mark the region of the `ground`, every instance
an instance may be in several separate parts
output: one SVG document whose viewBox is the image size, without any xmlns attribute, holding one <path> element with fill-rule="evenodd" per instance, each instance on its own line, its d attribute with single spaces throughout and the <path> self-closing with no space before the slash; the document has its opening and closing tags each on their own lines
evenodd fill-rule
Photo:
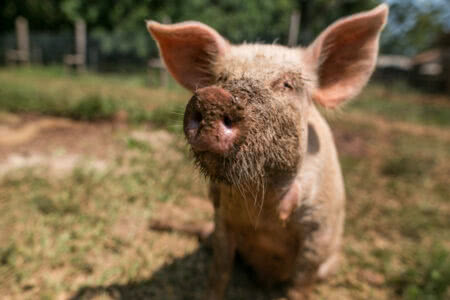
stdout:
<svg viewBox="0 0 450 300">
<path fill-rule="evenodd" d="M 206 222 L 211 219 L 212 209 L 206 196 L 207 182 L 194 169 L 180 127 L 182 108 L 189 95 L 178 90 L 172 91 L 150 88 L 135 78 L 97 76 L 93 74 L 72 76 L 50 69 L 2 69 L 0 73 L 0 293 L 3 299 L 201 299 L 211 255 L 194 237 L 177 232 L 160 232 L 149 229 L 149 223 L 156 218 L 174 218 L 187 222 Z M 450 295 L 450 182 L 450 102 L 447 96 L 424 94 L 403 86 L 393 89 L 373 84 L 353 103 L 337 112 L 326 112 L 336 140 L 345 179 L 348 203 L 342 265 L 337 275 L 317 286 L 314 299 L 448 299 Z M 282 296 L 282 287 L 262 288 L 242 261 L 237 263 L 226 299 L 276 299 Z"/>
</svg>

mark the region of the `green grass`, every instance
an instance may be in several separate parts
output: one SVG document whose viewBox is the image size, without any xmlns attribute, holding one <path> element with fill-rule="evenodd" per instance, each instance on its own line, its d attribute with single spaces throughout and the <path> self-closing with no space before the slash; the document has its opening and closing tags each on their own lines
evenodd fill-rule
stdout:
<svg viewBox="0 0 450 300">
<path fill-rule="evenodd" d="M 162 121 L 170 112 L 165 111 L 172 108 L 177 112 L 183 111 L 185 103 L 189 96 L 186 92 L 171 84 L 171 90 L 162 89 L 151 89 L 146 86 L 145 75 L 113 75 L 99 76 L 92 73 L 85 73 L 78 75 L 67 73 L 62 68 L 56 67 L 42 68 L 36 67 L 28 68 L 0 69 L 0 110 L 18 113 L 35 113 L 81 120 L 95 121 L 100 120 L 112 120 L 121 110 L 126 112 L 128 121 L 137 123 L 155 120 L 156 125 L 160 125 Z M 155 108 L 159 108 L 158 112 L 162 112 L 162 117 L 150 111 Z M 171 108 L 165 105 L 168 99 L 171 103 Z M 173 120 L 174 116 L 170 116 L 169 120 Z"/>
<path fill-rule="evenodd" d="M 366 88 L 360 96 L 349 104 L 349 110 L 355 110 L 382 116 L 391 120 L 396 120 L 435 126 L 446 127 L 450 127 L 450 96 L 443 95 L 439 96 L 422 93 L 404 85 L 394 85 L 391 87 L 385 88 L 375 83 Z M 440 99 L 439 103 L 435 102 L 436 98 Z"/>
<path fill-rule="evenodd" d="M 406 267 L 394 277 L 392 279 L 392 284 L 395 289 L 396 293 L 406 300 L 415 300 L 417 299 L 432 300 L 444 299 L 448 294 L 448 285 L 450 282 L 450 255 L 448 251 L 438 244 L 426 249 L 416 249 L 407 253 L 410 255 L 404 257 Z"/>
<path fill-rule="evenodd" d="M 64 290 L 73 290 L 70 281 L 66 282 L 63 278 L 73 276 L 81 278 L 95 277 L 98 284 L 111 282 L 115 277 L 130 280 L 144 276 L 156 268 L 162 260 L 151 258 L 152 241 L 145 234 L 147 221 L 155 213 L 154 208 L 159 203 L 173 203 L 179 201 L 188 190 L 189 194 L 205 196 L 204 186 L 191 187 L 192 178 L 184 175 L 193 173 L 191 162 L 184 160 L 186 147 L 182 146 L 183 141 L 174 139 L 171 143 L 162 147 L 171 147 L 172 157 L 168 157 L 164 148 L 156 150 L 145 142 L 126 135 L 119 137 L 122 153 L 104 172 L 95 172 L 81 167 L 61 178 L 49 177 L 41 173 L 35 173 L 32 169 L 13 172 L 0 179 L 0 188 L 2 192 L 0 199 L 0 233 L 1 237 L 0 256 L 0 290 L 4 294 L 12 293 L 21 298 L 33 299 L 44 294 L 51 299 Z M 129 231 L 121 227 L 130 224 L 132 232 L 135 221 L 144 226 L 142 234 L 137 233 L 137 245 L 128 235 Z M 130 251 L 139 253 L 124 261 Z M 108 261 L 112 262 L 110 266 L 102 265 Z M 63 273 L 59 279 L 58 271 Z M 122 260 L 122 265 L 115 264 Z"/>
<path fill-rule="evenodd" d="M 0 106 L 2 110 L 60 116 L 89 121 L 114 119 L 119 111 L 126 110 L 132 125 L 113 131 L 110 136 L 115 152 L 107 161 L 107 168 L 95 170 L 87 163 L 78 165 L 68 173 L 56 174 L 40 167 L 13 170 L 0 177 L 0 295 L 9 299 L 178 299 L 201 299 L 210 257 L 194 238 L 177 233 L 163 233 L 150 230 L 148 226 L 152 218 L 172 218 L 204 221 L 211 218 L 211 211 L 204 206 L 208 185 L 194 169 L 181 131 L 182 113 L 189 95 L 177 90 L 152 89 L 145 86 L 142 77 L 84 75 L 76 76 L 65 73 L 59 68 L 0 70 Z M 336 118 L 329 122 L 335 134 L 346 185 L 347 213 L 342 266 L 336 276 L 318 286 L 316 291 L 318 299 L 363 299 L 444 300 L 450 297 L 450 210 L 448 176 L 450 172 L 450 139 L 425 132 L 407 130 L 391 125 L 391 120 L 400 121 L 415 127 L 440 130 L 448 125 L 439 113 L 416 114 L 423 109 L 422 94 L 407 90 L 390 90 L 374 85 L 361 98 L 368 97 L 380 108 L 376 110 L 355 100 L 346 113 L 364 113 L 367 117 L 362 123 L 350 118 Z M 272 299 L 278 297 L 277 290 L 263 289 L 244 268 L 238 267 L 230 286 L 227 299 Z M 441 100 L 432 106 L 446 114 L 449 106 Z M 398 100 L 397 113 L 384 103 Z M 79 153 L 87 157 L 92 156 L 91 151 Z M 64 155 L 72 149 L 66 149 L 57 155 Z M 30 146 L 28 153 L 38 150 Z"/>
<path fill-rule="evenodd" d="M 155 126 L 166 129 L 170 132 L 179 133 L 182 131 L 183 117 L 185 105 L 181 104 L 169 104 L 166 106 L 157 108 L 150 113 L 150 118 Z"/>
</svg>

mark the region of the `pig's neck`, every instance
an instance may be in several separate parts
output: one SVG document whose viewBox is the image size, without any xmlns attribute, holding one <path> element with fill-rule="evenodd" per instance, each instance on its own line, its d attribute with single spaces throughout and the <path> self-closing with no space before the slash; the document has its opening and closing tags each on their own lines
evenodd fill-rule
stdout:
<svg viewBox="0 0 450 300">
<path fill-rule="evenodd" d="M 220 184 L 218 190 L 214 188 L 214 183 L 211 190 L 220 191 L 218 195 L 220 199 L 219 209 L 220 213 L 230 222 L 235 222 L 257 228 L 263 225 L 259 220 L 265 220 L 264 224 L 282 224 L 287 220 L 298 203 L 298 186 L 295 176 L 279 175 L 266 181 L 263 189 L 260 185 L 242 184 L 238 186 L 232 185 Z"/>
<path fill-rule="evenodd" d="M 292 195 L 292 190 L 296 188 L 297 184 L 296 179 L 296 174 L 288 174 L 278 173 L 265 179 L 264 185 L 253 183 L 243 183 L 238 186 L 235 185 L 224 187 L 225 189 L 229 190 L 235 200 L 241 202 L 247 202 L 252 205 L 255 203 L 262 203 L 262 209 L 272 209 L 278 207 L 283 201 L 287 195 Z"/>
</svg>

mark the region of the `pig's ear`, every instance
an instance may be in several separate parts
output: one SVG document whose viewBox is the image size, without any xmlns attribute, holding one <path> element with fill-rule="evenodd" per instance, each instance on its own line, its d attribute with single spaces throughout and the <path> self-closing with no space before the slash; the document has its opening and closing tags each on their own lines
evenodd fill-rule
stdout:
<svg viewBox="0 0 450 300">
<path fill-rule="evenodd" d="M 316 89 L 313 93 L 313 99 L 319 103 L 326 107 L 333 108 L 344 101 L 356 96 L 367 82 L 374 69 L 378 52 L 378 46 L 380 33 L 386 23 L 388 12 L 388 6 L 383 4 L 370 11 L 353 15 L 349 17 L 339 20 L 327 28 L 306 50 L 305 55 L 307 62 L 315 66 L 318 78 L 318 85 Z"/>
<path fill-rule="evenodd" d="M 229 49 L 229 44 L 223 37 L 210 27 L 198 22 L 186 22 L 170 25 L 166 25 L 151 21 L 147 21 L 147 27 L 151 35 L 158 43 L 160 53 L 168 70 L 179 83 L 188 89 L 192 91 L 205 86 L 211 84 L 213 80 L 211 70 L 212 63 L 216 60 L 217 56 L 223 55 Z"/>
</svg>

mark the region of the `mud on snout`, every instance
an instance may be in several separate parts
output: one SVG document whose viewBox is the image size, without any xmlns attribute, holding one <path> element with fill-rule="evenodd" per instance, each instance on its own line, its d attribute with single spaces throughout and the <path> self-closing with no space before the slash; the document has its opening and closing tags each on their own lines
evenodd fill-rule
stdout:
<svg viewBox="0 0 450 300">
<path fill-rule="evenodd" d="M 248 80 L 243 83 L 242 80 L 205 87 L 197 90 L 187 105 L 184 118 L 184 130 L 187 140 L 191 147 L 195 162 L 202 174 L 216 182 L 222 182 L 233 185 L 243 183 L 262 183 L 269 176 L 274 174 L 295 173 L 300 159 L 299 150 L 300 131 L 299 124 L 300 112 L 289 100 L 279 97 L 270 90 Z"/>
</svg>

